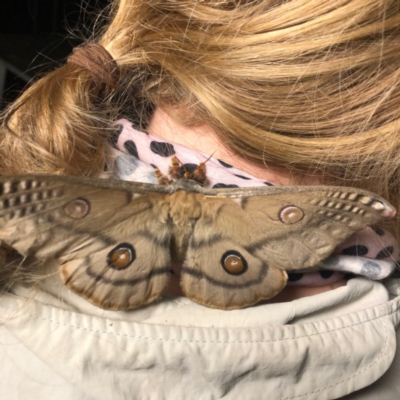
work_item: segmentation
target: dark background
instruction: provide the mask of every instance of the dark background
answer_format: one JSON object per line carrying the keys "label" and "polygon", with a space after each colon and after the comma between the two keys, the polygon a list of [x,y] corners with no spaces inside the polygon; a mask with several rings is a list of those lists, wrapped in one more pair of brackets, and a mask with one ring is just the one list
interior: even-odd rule
{"label": "dark background", "polygon": [[95,23],[97,14],[106,7],[111,0],[0,0],[0,110],[16,98],[25,87],[39,76],[63,62],[70,53],[73,47],[81,43],[84,37],[89,37]]}

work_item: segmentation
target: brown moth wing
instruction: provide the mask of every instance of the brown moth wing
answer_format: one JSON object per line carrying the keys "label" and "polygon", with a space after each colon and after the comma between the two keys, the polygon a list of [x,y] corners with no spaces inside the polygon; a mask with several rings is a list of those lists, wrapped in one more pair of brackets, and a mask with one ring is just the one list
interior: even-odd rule
{"label": "brown moth wing", "polygon": [[272,297],[281,291],[286,284],[287,278],[287,272],[271,267],[267,261],[254,255],[246,249],[246,243],[251,242],[253,230],[251,226],[246,224],[250,222],[249,215],[233,200],[229,199],[207,198],[203,205],[203,215],[196,223],[189,245],[181,276],[181,287],[186,296],[197,303],[210,307],[229,310],[246,307],[257,303],[261,300]]}
{"label": "brown moth wing", "polygon": [[[383,199],[369,192],[357,189],[336,187],[319,187],[310,188],[292,189],[277,196],[273,196],[265,206],[260,205],[260,197],[255,196],[242,200],[242,208],[248,213],[251,220],[250,224],[257,227],[257,239],[245,247],[254,254],[265,259],[267,257],[274,267],[287,270],[294,270],[313,266],[331,254],[338,244],[342,243],[345,239],[355,232],[363,229],[367,226],[378,222],[385,218],[389,218],[395,216],[395,210]],[[266,223],[269,228],[260,230],[260,219]]]}
{"label": "brown moth wing", "polygon": [[[77,178],[40,176],[0,177],[0,238],[24,255],[31,255],[43,260],[63,257],[64,260],[85,256],[92,251],[103,249],[113,243],[115,235],[128,235],[131,231],[130,223],[124,223],[132,216],[143,229],[149,229],[158,233],[168,215],[168,206],[162,203],[163,195],[156,193],[149,195],[138,194],[112,188],[105,188],[83,183]],[[151,222],[146,211],[154,212],[156,216]]]}
{"label": "brown moth wing", "polygon": [[[53,258],[63,260],[62,277],[70,288],[101,307],[115,309],[132,308],[157,298],[168,283],[170,258],[169,249],[173,228],[171,218],[178,224],[187,219],[193,219],[193,227],[182,276],[182,287],[188,297],[204,305],[226,309],[244,307],[273,296],[284,287],[287,277],[285,269],[296,269],[314,265],[331,253],[335,246],[352,233],[395,213],[393,209],[382,200],[367,192],[345,188],[314,187],[256,188],[225,190],[211,190],[183,182],[170,186],[160,186],[81,178],[38,176],[0,178],[0,237],[22,254],[44,260]],[[202,193],[197,196],[185,196],[192,202],[170,201],[183,197],[177,193]]]}
{"label": "brown moth wing", "polygon": [[[276,295],[285,287],[287,280],[287,272],[271,267],[263,260],[247,251],[240,243],[233,240],[219,238],[213,235],[209,242],[204,234],[204,241],[193,241],[188,251],[181,277],[181,287],[186,296],[197,303],[210,307],[228,310],[246,307],[255,304],[264,299],[270,298]],[[200,238],[202,230],[199,226],[198,238]],[[242,261],[244,265],[237,265],[238,261]],[[205,244],[203,248],[197,246]],[[227,259],[228,269],[225,263]],[[231,257],[233,262],[228,261]]]}
{"label": "brown moth wing", "polygon": [[136,234],[131,234],[128,241],[117,243],[102,250],[89,255],[82,259],[78,259],[65,262],[61,267],[61,275],[64,282],[71,290],[97,306],[110,310],[124,310],[131,309],[150,302],[158,298],[165,289],[169,282],[171,274],[169,247],[169,232],[166,232],[163,242],[155,242],[155,238],[147,233],[140,232]]}
{"label": "brown moth wing", "polygon": [[[168,215],[168,205],[163,201],[164,195],[159,193],[145,194],[137,194],[127,191],[81,183],[78,178],[29,176],[21,177],[0,178],[0,186],[2,193],[0,197],[0,237],[23,255],[36,257],[41,260],[58,259],[65,264],[62,267],[62,277],[70,288],[89,300],[101,306],[122,309],[134,307],[158,297],[168,283],[170,275],[170,257],[169,252],[170,228],[166,222]],[[127,268],[109,266],[113,250],[122,244],[133,249],[134,258]],[[114,261],[122,265],[127,256],[123,252],[114,256]],[[129,296],[128,291],[136,290],[141,295]]]}
{"label": "brown moth wing", "polygon": [[313,266],[331,254],[337,245],[353,233],[379,221],[383,218],[392,216],[396,213],[384,200],[364,191],[346,188],[318,187],[300,188],[288,187],[282,188],[275,194],[258,195],[247,197],[247,190],[237,190],[237,198],[208,198],[203,210],[203,217],[196,223],[190,243],[182,274],[181,285],[186,295],[194,301],[207,306],[226,309],[241,308],[254,304],[260,300],[271,298],[285,286],[287,276],[284,270],[302,269]]}

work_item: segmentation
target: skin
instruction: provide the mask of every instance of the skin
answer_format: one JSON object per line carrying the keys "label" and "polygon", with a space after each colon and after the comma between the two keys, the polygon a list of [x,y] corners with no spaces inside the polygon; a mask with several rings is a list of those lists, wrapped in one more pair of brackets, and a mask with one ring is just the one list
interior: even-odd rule
{"label": "skin", "polygon": [[[207,154],[211,154],[215,157],[235,167],[256,177],[273,183],[281,186],[296,185],[299,181],[298,177],[295,179],[287,169],[274,166],[265,165],[240,157],[236,154],[232,153],[211,128],[205,124],[192,127],[186,127],[178,123],[171,115],[161,108],[157,108],[147,129],[150,134],[163,138],[167,141],[177,143],[187,147],[192,148]],[[346,280],[341,280],[333,284],[318,287],[294,286],[284,288],[281,292],[272,299],[268,300],[268,303],[285,302],[325,292],[346,285]],[[179,284],[181,265],[173,264],[171,267],[174,273],[172,277],[168,292],[173,295],[180,296],[185,296],[182,292]],[[308,176],[301,177],[301,183],[305,185],[313,185],[324,184],[321,178],[311,174]]]}

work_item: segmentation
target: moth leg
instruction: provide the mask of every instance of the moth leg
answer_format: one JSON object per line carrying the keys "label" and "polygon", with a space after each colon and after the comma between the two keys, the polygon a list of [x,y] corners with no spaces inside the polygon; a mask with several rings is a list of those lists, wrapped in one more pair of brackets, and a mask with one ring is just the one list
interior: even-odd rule
{"label": "moth leg", "polygon": [[[189,179],[191,179],[184,176],[185,170],[184,166],[175,155],[171,159],[171,165],[169,166],[168,173],[172,180],[175,181],[182,178]],[[181,170],[183,167],[183,175]]]}
{"label": "moth leg", "polygon": [[155,177],[157,178],[158,184],[166,186],[171,184],[172,182],[166,175],[162,174],[160,170],[157,168],[155,168],[154,171]]}

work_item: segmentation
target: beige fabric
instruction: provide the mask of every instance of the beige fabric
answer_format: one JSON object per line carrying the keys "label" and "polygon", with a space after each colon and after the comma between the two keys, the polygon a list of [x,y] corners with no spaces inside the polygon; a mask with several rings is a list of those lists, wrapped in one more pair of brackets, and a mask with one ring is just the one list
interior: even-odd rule
{"label": "beige fabric", "polygon": [[[400,399],[400,382],[399,378],[400,364],[400,350],[398,346],[396,354],[392,364],[387,372],[373,384],[363,389],[344,397],[343,400],[391,400]],[[396,334],[398,343],[400,339],[400,332],[398,329]]]}
{"label": "beige fabric", "polygon": [[[0,369],[3,378],[0,382],[0,398],[24,400],[32,398],[32,393],[42,400],[58,398],[67,400],[106,399],[219,399],[330,399],[339,398],[373,384],[389,369],[396,351],[396,339],[395,328],[398,324],[400,297],[389,298],[390,293],[382,284],[361,278],[350,280],[348,285],[330,292],[288,303],[267,305],[234,311],[209,310],[184,299],[171,299],[131,312],[108,312],[97,309],[56,283],[57,278],[51,278],[33,300],[25,300],[33,294],[20,287],[14,289],[14,294],[6,294],[0,300],[0,314],[7,319],[0,330]],[[390,371],[381,381],[371,387],[379,398],[391,398],[399,387],[387,388],[385,383],[396,375]],[[391,281],[390,290],[399,295],[398,281]],[[357,399],[366,397],[347,397]]]}
{"label": "beige fabric", "polygon": [[[400,369],[400,347],[398,346],[396,350],[395,357],[388,371],[379,379],[371,385],[363,389],[342,398],[345,400],[374,400],[378,399],[387,400],[400,399],[400,381],[399,377]],[[392,296],[400,294],[400,279],[389,279],[386,285]],[[400,329],[396,330],[397,344],[400,340]],[[398,317],[399,311],[397,311],[397,319]]]}

